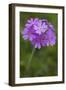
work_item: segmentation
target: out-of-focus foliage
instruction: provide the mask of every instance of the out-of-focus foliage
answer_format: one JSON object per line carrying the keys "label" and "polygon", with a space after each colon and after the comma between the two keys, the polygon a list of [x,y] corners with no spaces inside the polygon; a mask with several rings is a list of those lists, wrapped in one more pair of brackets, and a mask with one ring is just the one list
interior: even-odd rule
{"label": "out-of-focus foliage", "polygon": [[[56,40],[56,44],[54,46],[44,47],[40,49],[36,49],[31,61],[29,70],[27,72],[26,70],[28,61],[32,52],[33,48],[33,47],[29,41],[24,41],[24,39],[22,37],[21,32],[20,34],[20,77],[32,77],[47,76],[56,76],[57,74],[57,66],[58,68],[57,63],[58,65],[57,56],[57,51],[58,53],[57,49],[58,43],[57,43],[58,41]],[[57,14],[43,13],[34,13],[24,12],[20,12],[20,32],[23,30],[25,26],[27,20],[31,18],[33,18],[46,19],[54,25],[55,30],[56,34],[56,38],[57,38],[57,33],[58,35],[57,30],[58,32],[57,27]]]}

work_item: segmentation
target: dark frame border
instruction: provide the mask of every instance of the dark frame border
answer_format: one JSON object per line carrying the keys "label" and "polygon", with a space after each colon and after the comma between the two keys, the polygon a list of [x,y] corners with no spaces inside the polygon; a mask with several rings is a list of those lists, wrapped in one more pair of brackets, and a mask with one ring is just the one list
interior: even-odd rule
{"label": "dark frame border", "polygon": [[[51,84],[57,84],[64,83],[64,6],[55,6],[43,5],[39,5],[27,4],[23,4],[11,3],[13,4],[9,4],[9,85],[12,86],[24,86],[28,85],[26,86],[33,85],[38,85]],[[48,82],[44,82],[40,83],[42,82],[32,83],[19,84],[15,84],[15,7],[23,7],[21,6],[28,7],[32,7],[37,8],[35,7],[40,8],[49,8],[58,9],[62,9],[62,14],[63,12],[62,17],[63,21],[62,22],[62,28],[63,32],[62,35],[62,39],[63,43],[62,48],[63,52],[62,50],[62,57],[63,61],[62,64],[62,68],[63,72],[62,70],[63,74],[62,72],[62,78],[63,80],[62,81]]]}

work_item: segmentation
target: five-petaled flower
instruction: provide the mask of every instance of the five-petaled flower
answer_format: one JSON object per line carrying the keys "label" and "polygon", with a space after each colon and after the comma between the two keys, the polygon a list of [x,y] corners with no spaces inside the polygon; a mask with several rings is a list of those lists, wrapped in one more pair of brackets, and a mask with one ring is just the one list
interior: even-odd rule
{"label": "five-petaled flower", "polygon": [[21,32],[23,36],[24,40],[29,40],[31,43],[35,48],[39,48],[40,49],[42,47],[51,45],[49,46],[51,46],[55,45],[56,41],[56,36],[54,28],[54,26],[45,19],[41,19],[35,18],[33,19],[32,17],[29,21],[28,19],[27,22],[23,31]]}

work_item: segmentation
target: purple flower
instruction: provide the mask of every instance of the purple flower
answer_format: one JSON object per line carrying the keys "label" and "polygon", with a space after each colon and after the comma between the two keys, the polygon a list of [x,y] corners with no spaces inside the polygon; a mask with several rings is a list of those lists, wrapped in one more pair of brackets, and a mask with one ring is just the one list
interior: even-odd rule
{"label": "purple flower", "polygon": [[48,26],[46,23],[47,22],[42,22],[42,20],[39,20],[37,24],[38,25],[34,25],[34,29],[36,30],[36,33],[40,35],[40,34],[45,32],[46,30],[47,32]]}
{"label": "purple flower", "polygon": [[29,21],[28,19],[27,22],[23,31],[21,32],[23,36],[24,40],[29,40],[35,48],[39,48],[40,49],[42,47],[51,45],[49,46],[51,46],[55,45],[56,41],[56,36],[54,28],[54,26],[45,19],[41,19],[41,20],[37,18],[33,19],[32,17]]}
{"label": "purple flower", "polygon": [[48,45],[47,43],[48,47],[50,44],[51,46],[55,45],[56,41],[56,36],[54,31],[51,30],[53,29],[48,29],[48,31],[46,33],[48,40]]}
{"label": "purple flower", "polygon": [[36,36],[35,35],[35,30],[31,28],[25,28],[23,32],[22,32],[24,40],[28,40],[32,41]]}
{"label": "purple flower", "polygon": [[25,28],[29,28],[33,26],[33,25],[37,25],[38,22],[38,18],[33,19],[32,17],[29,21],[28,19],[27,22],[25,26],[27,27]]}
{"label": "purple flower", "polygon": [[37,37],[33,39],[31,43],[32,43],[33,46],[35,46],[35,48],[39,48],[39,49],[43,46],[47,46],[48,41],[47,40],[47,36],[44,34],[40,34],[42,35],[37,34],[36,36]]}

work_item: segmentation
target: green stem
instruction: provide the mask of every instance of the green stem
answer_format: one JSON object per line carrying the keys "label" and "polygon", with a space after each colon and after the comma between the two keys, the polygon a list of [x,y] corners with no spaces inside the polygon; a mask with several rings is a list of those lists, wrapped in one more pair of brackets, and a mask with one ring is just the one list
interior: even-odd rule
{"label": "green stem", "polygon": [[26,71],[28,71],[30,67],[30,62],[31,64],[32,58],[33,56],[35,51],[35,47],[34,47],[30,56],[27,64]]}

